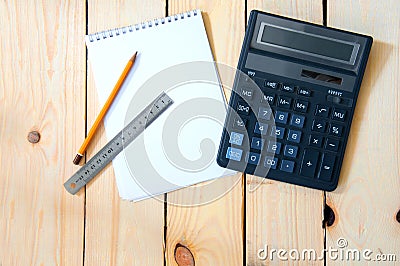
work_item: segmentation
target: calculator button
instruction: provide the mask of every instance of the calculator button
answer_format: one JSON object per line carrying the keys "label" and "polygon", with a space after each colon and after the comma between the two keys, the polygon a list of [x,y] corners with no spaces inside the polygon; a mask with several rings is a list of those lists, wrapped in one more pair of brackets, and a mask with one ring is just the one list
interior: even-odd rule
{"label": "calculator button", "polygon": [[226,158],[231,160],[240,161],[242,156],[242,150],[240,149],[235,148],[231,147],[228,147],[226,155]]}
{"label": "calculator button", "polygon": [[318,116],[327,118],[329,113],[329,107],[326,107],[328,106],[318,104],[316,108],[315,115]]}
{"label": "calculator button", "polygon": [[280,107],[287,109],[290,109],[291,104],[292,100],[290,97],[279,96],[278,99],[277,105]]}
{"label": "calculator button", "polygon": [[330,181],[331,179],[332,174],[334,165],[335,163],[335,156],[332,154],[325,153],[324,155],[323,153],[322,161],[318,177],[319,178],[326,181]]}
{"label": "calculator button", "polygon": [[287,160],[282,160],[280,170],[284,171],[285,172],[291,173],[293,172],[295,163],[293,161]]}
{"label": "calculator button", "polygon": [[264,162],[264,166],[267,167],[269,167],[271,169],[276,169],[278,162],[278,158],[272,158],[266,157]]}
{"label": "calculator button", "polygon": [[233,125],[235,129],[238,129],[245,130],[247,121],[247,119],[242,119],[239,117],[237,118],[235,118],[234,121]]}
{"label": "calculator button", "polygon": [[244,135],[239,133],[233,132],[231,132],[230,136],[229,143],[240,146],[241,145],[242,145]]}
{"label": "calculator button", "polygon": [[339,137],[342,136],[343,132],[343,126],[338,125],[334,124],[331,124],[329,130],[329,134],[335,136]]}
{"label": "calculator button", "polygon": [[240,115],[241,114],[248,115],[250,110],[250,109],[249,105],[243,102],[238,102],[237,107],[237,109],[236,109]]}
{"label": "calculator button", "polygon": [[248,152],[247,154],[247,158],[246,161],[251,164],[256,165],[258,165],[260,160],[260,154],[252,152]]}
{"label": "calculator button", "polygon": [[332,119],[344,122],[346,114],[346,110],[336,109],[337,108],[333,109],[332,115]]}
{"label": "calculator button", "polygon": [[269,141],[268,143],[267,152],[272,153],[279,154],[281,149],[281,143],[272,141]]}
{"label": "calculator button", "polygon": [[275,136],[278,139],[283,139],[284,134],[285,132],[285,128],[280,127],[276,126],[273,126],[271,130],[271,136]]}
{"label": "calculator button", "polygon": [[300,128],[302,128],[304,125],[305,117],[301,115],[293,114],[290,122],[290,125]]}
{"label": "calculator button", "polygon": [[264,135],[266,135],[268,127],[268,124],[267,124],[256,122],[255,128],[254,129],[254,133]]}
{"label": "calculator button", "polygon": [[294,158],[297,156],[298,148],[297,146],[291,145],[285,145],[284,150],[284,156]]}
{"label": "calculator button", "polygon": [[298,94],[299,95],[309,97],[311,96],[311,90],[303,88],[298,88],[297,92]]}
{"label": "calculator button", "polygon": [[253,137],[251,143],[251,148],[254,149],[261,150],[263,148],[264,140],[260,139],[262,138]]}
{"label": "calculator button", "polygon": [[292,85],[282,85],[281,90],[286,92],[290,92],[290,93],[294,92],[294,86]]}
{"label": "calculator button", "polygon": [[301,138],[301,133],[302,133],[301,131],[293,130],[289,130],[287,138],[288,141],[292,142],[299,143]]}
{"label": "calculator button", "polygon": [[275,100],[275,96],[270,94],[263,94],[261,101],[261,102],[265,103],[266,101],[269,105],[273,105]]}
{"label": "calculator button", "polygon": [[286,124],[288,119],[288,114],[287,112],[277,111],[276,110],[275,118],[275,122],[278,123]]}
{"label": "calculator button", "polygon": [[247,88],[241,88],[240,91],[240,96],[244,99],[251,100],[253,96],[253,89]]}
{"label": "calculator button", "polygon": [[268,120],[270,119],[272,112],[272,110],[270,108],[260,107],[259,106],[258,115],[257,117],[261,119]]}
{"label": "calculator button", "polygon": [[325,121],[320,120],[316,119],[314,121],[313,119],[312,130],[314,131],[321,132],[321,133],[325,132],[325,129],[326,125]]}
{"label": "calculator button", "polygon": [[311,135],[309,139],[309,145],[314,147],[318,147],[318,148],[322,147],[323,137],[319,135]]}
{"label": "calculator button", "polygon": [[265,80],[264,83],[264,87],[270,88],[273,89],[278,89],[280,85],[278,82],[269,81]]}
{"label": "calculator button", "polygon": [[338,146],[339,148],[340,141],[332,138],[328,138],[326,142],[325,149],[326,147],[326,150],[335,152],[338,151]]}
{"label": "calculator button", "polygon": [[318,161],[319,153],[316,151],[308,149],[305,149],[303,155],[303,156],[300,173],[301,175],[309,177],[313,177],[315,176],[315,172]]}
{"label": "calculator button", "polygon": [[303,113],[307,112],[309,102],[297,99],[295,103],[294,108],[295,111],[303,112]]}

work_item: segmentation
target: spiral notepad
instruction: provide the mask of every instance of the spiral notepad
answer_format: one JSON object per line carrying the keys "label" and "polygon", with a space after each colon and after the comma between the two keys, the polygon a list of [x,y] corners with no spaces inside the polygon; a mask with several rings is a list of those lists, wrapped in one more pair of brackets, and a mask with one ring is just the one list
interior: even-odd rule
{"label": "spiral notepad", "polygon": [[226,112],[225,100],[219,81],[200,11],[196,10],[130,26],[103,31],[86,36],[86,43],[100,105],[104,103],[129,58],[138,50],[138,55],[134,66],[104,120],[107,138],[110,139],[120,131],[128,121],[136,115],[159,94],[164,91],[174,100],[174,104],[145,130],[143,134],[127,147],[113,161],[113,165],[120,197],[129,200],[139,200],[211,179],[233,174],[234,172],[219,167],[215,160],[224,117]]}

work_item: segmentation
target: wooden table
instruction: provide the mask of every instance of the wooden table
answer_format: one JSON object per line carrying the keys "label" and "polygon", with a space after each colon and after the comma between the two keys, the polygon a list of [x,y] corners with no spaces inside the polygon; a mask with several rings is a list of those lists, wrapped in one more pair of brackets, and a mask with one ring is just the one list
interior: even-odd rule
{"label": "wooden table", "polygon": [[[264,262],[256,254],[267,245],[271,249],[313,249],[320,253],[324,247],[337,247],[337,239],[344,238],[351,249],[370,249],[374,254],[395,254],[400,262],[400,177],[400,113],[400,2],[396,0],[323,0],[271,0],[191,1],[165,0],[65,1],[60,0],[22,1],[0,1],[0,64],[0,164],[0,265],[176,265],[175,248],[181,245],[189,249],[197,265],[241,265],[245,260],[247,265],[276,264],[306,265],[367,264],[362,262],[336,260],[328,255],[318,261],[280,261],[277,256]],[[237,62],[249,12],[254,8],[374,36],[374,43],[359,97],[338,190],[328,193],[272,181],[265,182],[252,193],[246,189],[258,180],[254,177],[243,178],[225,196],[209,204],[195,207],[183,207],[168,205],[153,199],[132,203],[120,200],[114,179],[112,167],[108,167],[96,180],[75,197],[67,193],[62,185],[78,168],[72,164],[73,157],[99,110],[94,84],[87,58],[83,35],[105,29],[128,25],[149,19],[173,14],[197,8],[202,9],[208,35],[216,61],[235,67]],[[184,189],[166,195],[175,202],[193,202],[207,192],[198,186],[193,194]],[[88,159],[106,143],[104,129],[100,129],[87,155]],[[226,187],[232,186],[238,177],[224,178]],[[28,133],[37,131],[40,135],[39,143],[35,143],[37,136]]]}

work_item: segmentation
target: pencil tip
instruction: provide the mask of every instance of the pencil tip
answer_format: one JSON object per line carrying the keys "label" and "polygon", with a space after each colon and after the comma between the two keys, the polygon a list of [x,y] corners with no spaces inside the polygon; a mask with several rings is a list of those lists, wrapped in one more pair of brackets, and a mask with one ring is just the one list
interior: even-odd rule
{"label": "pencil tip", "polygon": [[136,57],[138,52],[136,51],[134,55],[132,56],[130,60],[133,61],[134,61]]}

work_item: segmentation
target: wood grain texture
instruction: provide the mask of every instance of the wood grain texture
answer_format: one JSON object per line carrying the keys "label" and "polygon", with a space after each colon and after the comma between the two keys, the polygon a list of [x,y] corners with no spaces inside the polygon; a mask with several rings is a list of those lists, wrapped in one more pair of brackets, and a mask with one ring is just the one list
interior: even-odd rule
{"label": "wood grain texture", "polygon": [[[369,35],[373,37],[374,41],[358,99],[338,189],[332,193],[327,193],[327,203],[335,212],[336,219],[335,224],[327,229],[327,246],[336,247],[336,240],[342,237],[348,241],[348,248],[359,249],[371,249],[373,259],[376,254],[397,254],[397,261],[400,261],[400,226],[395,217],[400,208],[400,198],[399,194],[400,186],[400,150],[399,141],[400,119],[399,115],[400,103],[399,98],[400,74],[400,1],[392,0],[378,2],[370,0],[369,1],[342,1],[329,1],[328,10],[328,26],[336,27]],[[335,261],[328,258],[329,265],[345,265],[354,264],[365,265],[366,261],[357,262]],[[384,265],[399,265],[392,262]],[[375,265],[378,263],[373,261],[369,265]]]}
{"label": "wood grain texture", "polygon": [[[153,199],[146,200],[138,203],[133,203],[121,200],[119,196],[112,167],[110,165],[101,174],[97,176],[95,181],[87,186],[86,193],[86,228],[85,265],[162,265],[164,260],[163,236],[164,232],[164,208],[163,203]],[[92,33],[102,30],[129,25],[157,17],[165,17],[165,1],[155,0],[146,1],[130,0],[128,1],[88,1],[88,32]],[[87,95],[88,109],[88,126],[94,121],[101,107],[98,102],[97,94],[89,62]],[[97,133],[92,145],[87,152],[89,158],[107,143],[103,126]]]}
{"label": "wood grain texture", "polygon": [[[1,173],[0,184],[0,265],[82,265],[83,248],[84,201],[82,197],[75,197],[64,191],[63,182],[77,170],[71,162],[75,149],[84,136],[85,70],[85,47],[81,40],[85,30],[85,4],[80,1],[0,1],[0,33],[1,37],[0,56],[0,145],[2,149],[0,156]],[[40,142],[35,144],[28,143],[27,136],[31,130],[37,130],[41,135]]]}
{"label": "wood grain texture", "polygon": [[[276,255],[273,259],[269,259],[263,260],[258,257],[258,251],[268,245],[268,249],[284,249],[289,250],[295,248],[299,250],[308,249],[315,249],[318,253],[324,248],[324,233],[322,226],[323,192],[301,187],[274,181],[262,179],[252,176],[247,176],[246,189],[246,259],[248,265],[273,265],[280,264],[301,265],[308,264],[323,265],[323,261],[297,261],[293,260],[285,261],[279,261]],[[288,1],[262,1],[248,0],[248,12],[254,9],[304,20],[320,24],[322,24],[322,1],[310,1],[306,0]]]}
{"label": "wood grain texture", "polygon": [[[174,250],[178,243],[189,248],[193,255],[196,265],[241,265],[243,258],[243,241],[242,237],[243,231],[243,199],[241,174],[230,177],[225,177],[209,183],[205,183],[168,194],[168,202],[167,215],[166,260],[168,265],[177,265],[174,256]],[[244,1],[235,0],[228,3],[221,1],[169,1],[169,15],[197,8],[202,9],[202,14],[210,44],[216,61],[236,68],[236,66],[244,33]],[[209,195],[218,191],[218,198]],[[225,80],[231,77],[220,77]],[[197,205],[198,201],[202,203]]]}

